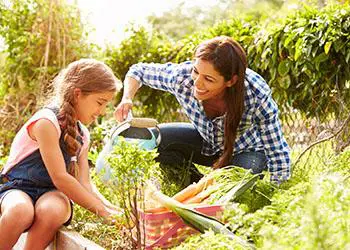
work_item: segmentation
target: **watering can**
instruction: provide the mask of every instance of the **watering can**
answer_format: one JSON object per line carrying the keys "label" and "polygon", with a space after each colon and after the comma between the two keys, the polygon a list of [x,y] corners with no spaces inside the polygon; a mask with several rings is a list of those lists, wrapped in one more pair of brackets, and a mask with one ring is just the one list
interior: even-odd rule
{"label": "watering can", "polygon": [[[125,141],[137,144],[141,149],[146,150],[152,150],[158,146],[160,142],[161,138],[159,127],[157,126],[158,122],[154,119],[148,118],[132,118],[132,116],[128,116],[130,117],[125,121],[112,128],[108,136],[104,140],[105,144],[102,150],[99,154],[96,163],[96,170],[98,174],[102,170],[106,171],[102,177],[102,181],[109,181],[111,174],[111,170],[109,165],[105,158],[108,154],[112,152],[114,146],[118,145],[120,142],[122,136]],[[156,128],[157,133],[153,132],[156,131],[149,128]]]}

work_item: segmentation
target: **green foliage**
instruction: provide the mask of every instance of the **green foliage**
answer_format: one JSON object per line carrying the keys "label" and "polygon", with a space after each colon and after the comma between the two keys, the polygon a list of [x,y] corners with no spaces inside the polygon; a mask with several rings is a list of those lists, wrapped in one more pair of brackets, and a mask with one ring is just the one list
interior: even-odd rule
{"label": "green foliage", "polygon": [[161,16],[156,15],[152,15],[147,18],[153,29],[175,41],[183,39],[190,34],[199,33],[197,32],[209,29],[214,26],[223,21],[232,19],[232,17],[239,16],[249,18],[256,20],[263,20],[279,12],[277,12],[282,6],[284,1],[278,0],[263,0],[261,1],[249,1],[249,8],[247,8],[246,4],[241,1],[219,1],[209,6],[188,6],[187,2],[183,1],[169,11],[165,11]]}
{"label": "green foliage", "polygon": [[[212,171],[207,175],[213,177],[215,181],[215,185],[213,186],[218,188],[211,194],[206,201],[210,204],[222,204],[231,189],[236,188],[240,186],[239,184],[244,183],[248,180],[254,179],[253,185],[248,185],[248,189],[238,195],[233,201],[246,206],[246,211],[253,212],[264,207],[265,206],[270,204],[270,199],[272,195],[277,187],[270,183],[269,178],[260,179],[253,175],[250,170],[238,167],[232,166],[231,167],[227,167],[213,171]],[[229,198],[232,198],[231,194]]]}
{"label": "green foliage", "polygon": [[[90,50],[85,38],[84,30],[81,22],[79,9],[74,5],[70,5],[64,0],[56,1],[52,0],[48,1],[44,0],[13,0],[9,1],[0,1],[0,36],[5,44],[4,49],[1,53],[0,83],[0,103],[1,109],[0,124],[2,129],[16,132],[36,109],[39,102],[43,101],[47,101],[47,94],[51,89],[50,81],[58,71],[72,61],[82,57],[86,57],[90,54]],[[14,135],[1,131],[0,135],[1,143],[8,147]]]}
{"label": "green foliage", "polygon": [[[125,31],[131,35],[126,39],[122,41],[118,47],[109,46],[105,52],[105,61],[114,71],[114,72],[119,79],[124,79],[126,73],[131,65],[140,62],[164,62],[171,61],[176,54],[176,50],[173,49],[173,44],[163,36],[157,33],[150,33],[143,27],[139,27],[131,26]],[[159,122],[170,120],[174,115],[174,111],[176,111],[177,103],[174,97],[166,93],[161,96],[160,91],[148,88],[142,88],[137,98],[134,102],[134,114],[137,116],[147,116],[151,113],[153,117],[159,117]],[[167,109],[164,108],[168,106],[171,112]]]}
{"label": "green foliage", "polygon": [[7,156],[5,157],[3,152],[3,148],[4,147],[0,146],[0,172],[3,168],[3,166],[4,166],[6,162],[8,157]]}
{"label": "green foliage", "polygon": [[[84,49],[84,36],[82,24],[81,25],[79,10],[74,5],[69,5],[64,1],[22,0],[12,0],[7,7],[3,1],[0,5],[0,34],[4,39],[7,53],[5,67],[2,71],[5,76],[3,84],[6,84],[8,93],[17,93],[18,90],[29,91],[40,90],[41,84],[38,84],[39,76],[45,72],[52,76],[62,67],[74,60],[78,58],[83,54],[87,54],[88,50]],[[44,58],[46,52],[48,57]]]}
{"label": "green foliage", "polygon": [[279,245],[282,249],[348,249],[350,240],[349,235],[350,224],[349,223],[349,209],[350,205],[349,184],[341,175],[335,173],[331,174],[326,174],[318,176],[307,195],[301,198],[299,204],[291,204],[285,212],[281,216],[281,222],[276,225],[268,224],[262,227],[261,232],[265,240],[262,245],[262,249],[269,249],[273,246]]}
{"label": "green foliage", "polygon": [[[104,119],[100,123],[96,122],[94,125],[90,134],[91,140],[90,150],[89,153],[92,154],[96,155],[96,158],[98,153],[101,152],[102,148],[104,144],[103,141],[106,136],[108,136],[113,126],[115,126],[116,122],[115,118],[108,119],[110,120]],[[94,158],[94,157],[90,159],[93,160],[94,163],[96,159]]]}
{"label": "green foliage", "polygon": [[350,78],[349,62],[350,58],[350,5],[333,5],[320,10],[310,7],[305,7],[280,21],[278,25],[270,27],[257,34],[253,46],[248,47],[248,53],[251,67],[261,73],[272,87],[275,99],[285,108],[291,107],[296,108],[309,116],[327,118],[329,113],[340,113],[342,105],[339,99],[349,105],[350,90],[347,82]]}
{"label": "green foliage", "polygon": [[215,233],[211,231],[207,231],[203,234],[202,234],[190,237],[184,243],[179,246],[173,248],[171,249],[178,250],[203,250],[207,249],[224,250],[230,249],[241,250],[250,249],[241,245],[238,240],[233,240],[229,237],[225,235],[221,234],[215,234]]}
{"label": "green foliage", "polygon": [[[72,222],[69,228],[78,232],[83,236],[93,241],[107,249],[124,250],[129,250],[133,249],[132,244],[129,239],[125,237],[125,230],[117,225],[111,224],[107,224],[99,217],[87,210],[81,207],[76,205],[74,208],[74,214]],[[93,182],[101,193],[110,201],[114,204],[118,201],[113,189],[109,187],[102,183],[99,177],[92,168],[91,173],[92,182]]]}
{"label": "green foliage", "polygon": [[[153,160],[157,155],[156,150],[148,151],[139,148],[139,146],[135,143],[129,143],[125,141],[121,136],[119,144],[115,146],[114,151],[106,158],[111,166],[112,170],[112,174],[111,178],[112,182],[116,184],[116,187],[120,188],[127,192],[136,188],[144,184],[145,180],[148,180],[153,172],[153,167],[158,164]],[[125,195],[124,193],[119,195]]]}

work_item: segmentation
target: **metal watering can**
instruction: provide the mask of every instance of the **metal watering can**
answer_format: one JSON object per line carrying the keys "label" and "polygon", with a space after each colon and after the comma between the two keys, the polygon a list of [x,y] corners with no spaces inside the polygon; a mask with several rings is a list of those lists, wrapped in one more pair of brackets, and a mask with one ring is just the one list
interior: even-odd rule
{"label": "metal watering can", "polygon": [[[99,174],[103,169],[105,172],[102,178],[103,181],[107,181],[110,179],[111,173],[110,165],[108,163],[105,158],[112,151],[114,146],[118,145],[121,136],[128,142],[136,143],[141,149],[147,150],[151,150],[155,148],[159,145],[161,138],[159,127],[157,126],[158,122],[154,119],[148,118],[130,118],[125,121],[112,128],[108,136],[104,140],[105,144],[102,150],[99,154],[96,163],[96,170]],[[154,133],[150,128],[156,128],[158,133]]]}

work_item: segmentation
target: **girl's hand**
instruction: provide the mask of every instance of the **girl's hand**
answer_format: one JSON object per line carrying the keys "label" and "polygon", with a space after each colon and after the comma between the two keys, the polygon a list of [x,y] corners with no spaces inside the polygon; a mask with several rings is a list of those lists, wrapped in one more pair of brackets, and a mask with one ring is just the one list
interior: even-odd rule
{"label": "girl's hand", "polygon": [[116,208],[107,207],[106,205],[105,209],[105,213],[101,214],[101,216],[107,219],[115,217],[119,217],[124,214],[123,213],[121,209],[114,207]]}
{"label": "girl's hand", "polygon": [[124,213],[123,212],[120,208],[114,208],[114,209],[107,207],[105,207],[105,213],[101,214],[105,221],[105,223],[110,224],[122,224],[123,218]]}
{"label": "girl's hand", "polygon": [[123,122],[127,118],[128,114],[132,108],[133,104],[131,99],[122,99],[122,100],[118,105],[115,110],[114,115],[118,122]]}
{"label": "girl's hand", "polygon": [[116,205],[110,204],[106,204],[106,205],[109,209],[121,211],[123,210]]}

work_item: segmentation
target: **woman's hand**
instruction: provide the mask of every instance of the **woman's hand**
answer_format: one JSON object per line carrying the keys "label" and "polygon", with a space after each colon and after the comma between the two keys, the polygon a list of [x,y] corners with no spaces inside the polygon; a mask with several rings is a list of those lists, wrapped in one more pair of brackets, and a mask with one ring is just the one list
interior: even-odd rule
{"label": "woman's hand", "polygon": [[114,115],[118,122],[123,122],[127,117],[129,112],[131,111],[133,104],[131,99],[125,99],[123,98],[121,102],[118,105],[115,110]]}

